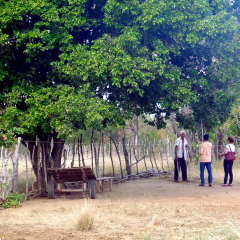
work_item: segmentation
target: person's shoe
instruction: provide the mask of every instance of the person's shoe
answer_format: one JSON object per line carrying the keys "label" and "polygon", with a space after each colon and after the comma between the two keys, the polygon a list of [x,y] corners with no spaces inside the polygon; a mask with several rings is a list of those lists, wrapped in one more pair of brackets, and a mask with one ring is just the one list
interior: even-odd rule
{"label": "person's shoe", "polygon": [[232,187],[232,184],[228,184],[229,187]]}
{"label": "person's shoe", "polygon": [[209,187],[212,187],[212,184],[209,184]]}
{"label": "person's shoe", "polygon": [[189,182],[189,180],[185,179],[187,180],[182,180],[182,182]]}
{"label": "person's shoe", "polygon": [[202,183],[198,185],[204,187],[206,185],[204,184],[203,185]]}
{"label": "person's shoe", "polygon": [[227,184],[222,184],[224,185],[220,185],[223,187],[227,187]]}
{"label": "person's shoe", "polygon": [[181,181],[177,180],[174,180],[174,182],[179,183]]}

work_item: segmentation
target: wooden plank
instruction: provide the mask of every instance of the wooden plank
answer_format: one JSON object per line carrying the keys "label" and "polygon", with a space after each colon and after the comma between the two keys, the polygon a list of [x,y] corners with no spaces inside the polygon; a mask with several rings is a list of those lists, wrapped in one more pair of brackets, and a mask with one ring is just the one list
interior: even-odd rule
{"label": "wooden plank", "polygon": [[62,181],[83,181],[83,174],[89,180],[96,180],[96,178],[91,168],[89,167],[80,167],[78,168],[48,168],[47,170],[48,174],[51,174],[53,178],[56,178],[58,176],[60,177]]}
{"label": "wooden plank", "polygon": [[97,180],[104,180],[115,179],[117,177],[100,177],[102,178],[97,178]]}
{"label": "wooden plank", "polygon": [[98,194],[99,192],[100,194],[101,189],[100,191],[100,180],[97,180],[96,190]]}
{"label": "wooden plank", "polygon": [[109,190],[112,191],[112,179],[109,179]]}
{"label": "wooden plank", "polygon": [[102,178],[97,178],[97,192],[99,193],[100,191],[104,191],[104,182],[105,180],[108,181],[109,185],[109,191],[112,191],[112,180],[116,178],[114,177],[100,177]]}
{"label": "wooden plank", "polygon": [[67,192],[83,192],[87,190],[81,189],[62,189],[61,190],[57,190],[53,191],[56,193]]}
{"label": "wooden plank", "polygon": [[85,192],[87,189],[86,182],[82,182],[82,188]]}

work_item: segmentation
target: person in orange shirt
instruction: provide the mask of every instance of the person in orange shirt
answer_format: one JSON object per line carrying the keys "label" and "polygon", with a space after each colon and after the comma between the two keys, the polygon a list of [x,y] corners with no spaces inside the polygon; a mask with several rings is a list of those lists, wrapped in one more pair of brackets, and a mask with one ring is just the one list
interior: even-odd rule
{"label": "person in orange shirt", "polygon": [[204,173],[205,167],[207,168],[208,174],[208,179],[209,187],[212,187],[212,178],[211,161],[211,153],[212,145],[209,141],[208,143],[209,135],[207,134],[205,134],[203,138],[203,142],[200,146],[199,152],[200,158],[200,174],[201,184],[198,186],[205,186]]}

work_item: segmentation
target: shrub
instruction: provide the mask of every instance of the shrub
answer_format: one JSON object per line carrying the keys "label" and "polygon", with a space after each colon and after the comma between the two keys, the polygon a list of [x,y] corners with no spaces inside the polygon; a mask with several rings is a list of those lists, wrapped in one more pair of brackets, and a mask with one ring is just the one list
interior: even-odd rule
{"label": "shrub", "polygon": [[93,229],[94,217],[94,211],[92,207],[91,208],[86,200],[85,203],[79,214],[76,219],[76,226],[77,230],[84,231],[89,231],[89,230]]}
{"label": "shrub", "polygon": [[9,208],[13,207],[15,208],[20,207],[20,202],[24,201],[25,200],[25,196],[24,193],[21,194],[17,192],[13,192],[13,193],[8,194],[6,200],[1,206],[3,208]]}
{"label": "shrub", "polygon": [[77,220],[76,227],[77,225],[77,230],[86,231],[88,231],[92,229],[93,227],[94,218],[93,217],[90,213],[85,212],[85,213],[80,214]]}

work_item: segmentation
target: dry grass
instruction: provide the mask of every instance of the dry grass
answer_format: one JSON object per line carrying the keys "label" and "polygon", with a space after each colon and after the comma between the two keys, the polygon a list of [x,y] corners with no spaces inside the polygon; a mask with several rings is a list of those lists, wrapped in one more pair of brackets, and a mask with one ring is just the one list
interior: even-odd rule
{"label": "dry grass", "polygon": [[[44,229],[49,228],[54,230],[69,231],[84,231],[88,230],[88,233],[81,233],[88,239],[98,239],[99,236],[116,236],[110,239],[181,239],[189,240],[194,239],[239,239],[240,227],[237,221],[239,213],[232,213],[228,209],[218,205],[203,205],[199,206],[190,204],[184,205],[175,204],[167,205],[155,200],[148,199],[142,200],[126,199],[123,201],[117,200],[99,200],[95,201],[87,200],[80,200],[69,203],[68,201],[60,200],[51,203],[48,201],[42,201],[42,204],[38,199],[38,204],[32,205],[32,203],[26,204],[20,209],[9,209],[7,212],[8,217],[4,217],[6,211],[0,216],[1,224],[0,230],[5,229],[5,230],[30,229]],[[224,216],[223,211],[229,211],[229,219]],[[92,226],[93,220],[91,217],[94,212],[94,227]]]}
{"label": "dry grass", "polygon": [[[188,177],[191,182],[189,186],[189,191],[192,191],[192,197],[187,201],[183,195],[177,193],[174,183],[171,182],[172,176],[157,178],[153,178],[150,180],[144,180],[130,181],[121,185],[113,187],[116,191],[99,195],[97,200],[83,199],[64,199],[60,198],[55,200],[42,199],[31,201],[24,203],[22,208],[16,209],[8,209],[1,212],[0,219],[0,239],[6,231],[23,231],[27,230],[38,231],[46,235],[45,239],[63,239],[59,237],[53,238],[49,237],[49,231],[64,234],[71,232],[72,236],[65,239],[98,239],[153,240],[157,239],[182,240],[191,240],[195,239],[204,240],[231,240],[240,239],[240,206],[236,201],[233,203],[229,202],[232,198],[224,199],[227,195],[219,191],[214,199],[204,199],[199,189],[194,187],[199,181],[199,165],[193,163],[188,165]],[[223,161],[213,162],[213,181],[214,185],[213,190],[209,190],[209,194],[215,195],[215,185],[220,185],[223,180]],[[236,160],[233,167],[234,177],[233,182],[236,186],[240,184],[240,162]],[[25,186],[25,169],[23,164],[19,165],[20,177],[20,181]],[[150,193],[146,191],[152,183],[157,186]],[[105,170],[111,172],[111,164],[109,161]],[[141,162],[139,169],[145,170],[145,166]],[[170,188],[162,188],[166,183],[170,184]],[[127,188],[132,191],[131,195],[126,194]],[[164,169],[168,170],[167,164],[165,159],[164,164]],[[173,164],[171,161],[170,166],[170,170],[173,171]],[[142,189],[140,193],[135,191],[135,188]],[[221,204],[215,200],[223,198]],[[117,173],[120,174],[120,169],[116,168]],[[169,192],[169,195],[163,196],[165,192]],[[77,238],[80,232],[81,238]],[[162,163],[159,161],[159,168]],[[149,161],[147,166],[151,166]],[[147,185],[146,183],[152,181]]]}
{"label": "dry grass", "polygon": [[89,202],[87,201],[85,201],[84,205],[80,210],[79,215],[78,213],[76,217],[75,215],[76,223],[76,229],[82,231],[89,231],[93,229],[94,219],[94,207],[89,205]]}

